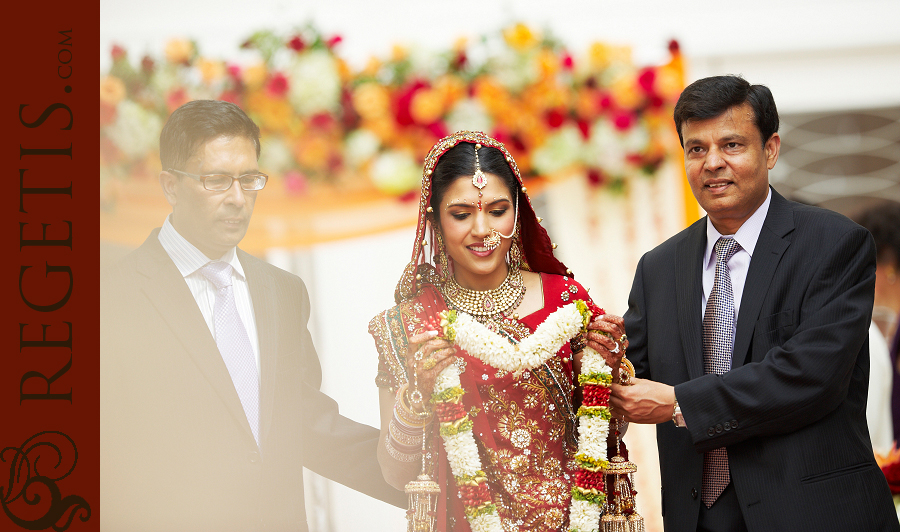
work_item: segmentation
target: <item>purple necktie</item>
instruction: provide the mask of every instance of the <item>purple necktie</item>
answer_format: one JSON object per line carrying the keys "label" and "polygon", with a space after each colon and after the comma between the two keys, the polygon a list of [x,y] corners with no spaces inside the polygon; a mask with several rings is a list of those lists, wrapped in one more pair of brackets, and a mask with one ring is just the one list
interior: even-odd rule
{"label": "purple necktie", "polygon": [[216,342],[230,375],[255,439],[259,444],[259,381],[256,360],[247,331],[239,316],[235,302],[232,284],[232,266],[226,262],[215,261],[207,264],[201,269],[201,273],[216,287],[216,297],[213,316]]}
{"label": "purple necktie", "polygon": [[[703,342],[704,370],[706,374],[723,374],[731,370],[735,323],[736,319],[733,292],[729,270],[727,264],[730,259],[741,247],[734,238],[721,237],[715,244],[716,263],[714,284],[708,299],[703,320]],[[711,507],[723,491],[730,481],[726,448],[722,447],[705,453],[701,499],[707,508]]]}

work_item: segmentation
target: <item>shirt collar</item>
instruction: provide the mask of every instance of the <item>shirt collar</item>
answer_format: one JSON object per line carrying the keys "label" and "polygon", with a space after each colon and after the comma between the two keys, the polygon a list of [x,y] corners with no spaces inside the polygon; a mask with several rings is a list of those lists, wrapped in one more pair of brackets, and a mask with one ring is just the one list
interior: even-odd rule
{"label": "shirt collar", "polygon": [[[741,226],[733,236],[741,247],[744,250],[752,257],[756,245],[767,214],[771,199],[771,186],[767,190],[767,197],[763,203]],[[707,236],[707,241],[703,261],[704,267],[708,268],[712,259],[715,244],[721,236],[729,236],[720,234],[707,216],[706,230]]]}
{"label": "shirt collar", "polygon": [[[159,241],[182,275],[186,277],[194,273],[212,260],[183,237],[170,222],[171,215],[166,217],[158,236]],[[236,247],[232,247],[218,261],[229,263],[235,272],[242,280],[245,276],[241,263],[237,256]]]}

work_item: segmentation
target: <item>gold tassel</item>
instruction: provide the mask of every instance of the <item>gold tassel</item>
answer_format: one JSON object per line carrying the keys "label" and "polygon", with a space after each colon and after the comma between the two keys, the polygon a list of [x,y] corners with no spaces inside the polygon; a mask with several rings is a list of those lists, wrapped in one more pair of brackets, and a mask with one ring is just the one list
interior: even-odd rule
{"label": "gold tassel", "polygon": [[601,532],[629,532],[628,527],[627,518],[623,515],[615,515],[607,513],[601,517]]}
{"label": "gold tassel", "polygon": [[632,514],[628,516],[628,524],[629,532],[645,532],[645,530],[642,516],[640,516],[637,512],[633,512]]}
{"label": "gold tassel", "polygon": [[428,456],[427,449],[428,430],[423,428],[422,447],[422,469],[416,480],[411,481],[405,485],[405,491],[408,495],[408,506],[407,515],[408,525],[407,532],[434,532],[438,499],[441,493],[440,486],[427,473],[427,465],[426,460]]}
{"label": "gold tassel", "polygon": [[407,512],[408,532],[433,532],[435,523],[437,501],[441,492],[440,487],[423,469],[422,473],[414,480],[406,484],[405,491],[409,496],[409,508]]}

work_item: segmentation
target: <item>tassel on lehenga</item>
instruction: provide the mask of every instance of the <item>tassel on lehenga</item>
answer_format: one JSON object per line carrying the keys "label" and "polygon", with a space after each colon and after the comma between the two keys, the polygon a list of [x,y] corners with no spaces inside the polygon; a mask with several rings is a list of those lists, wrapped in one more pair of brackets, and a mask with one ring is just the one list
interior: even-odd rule
{"label": "tassel on lehenga", "polygon": [[408,525],[407,532],[433,532],[435,523],[438,498],[441,492],[440,486],[427,474],[426,461],[426,436],[428,431],[424,431],[423,436],[422,470],[416,479],[406,484],[405,491],[408,495],[409,499],[407,514]]}

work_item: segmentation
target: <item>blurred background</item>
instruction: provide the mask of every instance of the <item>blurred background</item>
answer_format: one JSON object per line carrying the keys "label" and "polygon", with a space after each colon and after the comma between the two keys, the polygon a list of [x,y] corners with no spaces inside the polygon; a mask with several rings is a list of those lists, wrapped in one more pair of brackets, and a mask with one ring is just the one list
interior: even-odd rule
{"label": "blurred background", "polygon": [[[262,128],[261,170],[273,176],[258,201],[243,249],[301,276],[310,288],[313,311],[310,326],[324,370],[323,389],[338,401],[345,416],[378,427],[376,376],[377,355],[366,325],[375,314],[393,304],[393,291],[412,249],[422,159],[436,139],[458,129],[481,129],[505,141],[525,175],[531,197],[563,260],[600,306],[614,314],[624,314],[635,265],[642,254],[703,215],[684,182],[680,147],[671,120],[671,109],[685,84],[708,75],[737,74],[772,89],[781,116],[782,154],[771,176],[772,185],[788,198],[852,214],[877,201],[900,198],[900,3],[896,0],[765,0],[739,5],[717,2],[526,0],[453,4],[405,0],[253,1],[100,0],[101,201],[101,266],[136,248],[170,211],[157,184],[159,131],[171,111],[192,98],[228,99],[241,105]],[[313,531],[403,530],[405,514],[307,472],[310,525]],[[645,516],[648,532],[661,531],[659,480],[654,427],[631,426],[626,439],[637,467],[638,511]]]}

